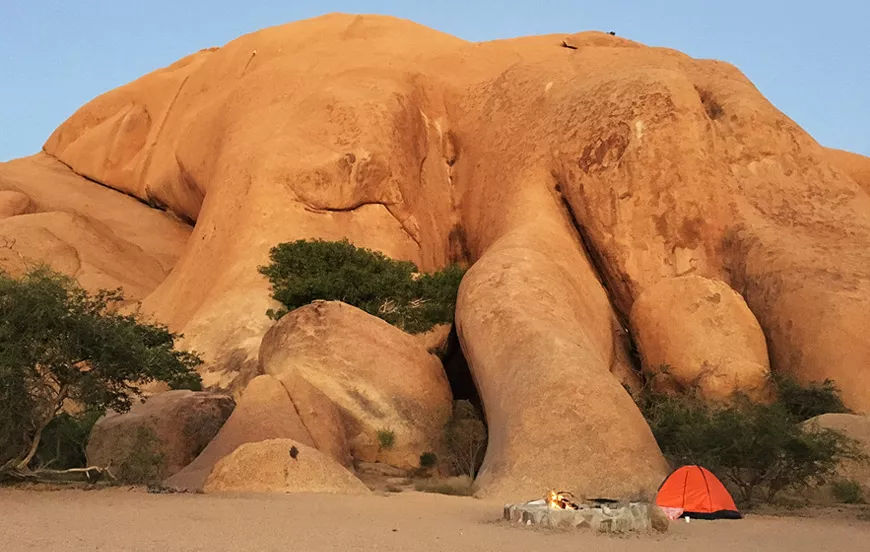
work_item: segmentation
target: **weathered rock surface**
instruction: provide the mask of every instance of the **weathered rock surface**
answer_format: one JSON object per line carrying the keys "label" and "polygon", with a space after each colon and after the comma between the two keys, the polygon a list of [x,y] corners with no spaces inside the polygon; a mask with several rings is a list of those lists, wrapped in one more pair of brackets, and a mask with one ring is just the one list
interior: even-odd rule
{"label": "weathered rock surface", "polygon": [[[344,303],[318,301],[288,313],[266,333],[260,351],[260,361],[264,372],[284,382],[291,396],[300,408],[303,421],[310,431],[323,425],[305,415],[305,395],[298,390],[305,385],[315,389],[337,407],[342,418],[337,427],[343,429],[352,456],[358,460],[370,462],[378,461],[404,468],[418,467],[421,453],[440,450],[444,426],[448,420],[452,405],[451,392],[440,361],[425,350],[414,337],[379,319]],[[378,431],[392,431],[395,442],[391,448],[379,447]],[[337,426],[331,420],[328,428]]]}
{"label": "weathered rock surface", "polygon": [[25,194],[21,192],[13,190],[0,190],[0,219],[11,217],[17,215],[24,214],[30,211],[32,204],[30,198]]}
{"label": "weathered rock surface", "polygon": [[[803,423],[808,427],[835,430],[856,441],[862,452],[870,458],[870,416],[839,413],[829,413],[814,417]],[[844,460],[840,465],[836,473],[837,478],[853,480],[861,486],[865,499],[870,497],[870,463],[850,460]]]}
{"label": "weathered rock surface", "polygon": [[141,300],[155,289],[165,278],[180,255],[190,234],[190,226],[164,213],[151,208],[135,200],[80,177],[57,161],[44,154],[0,164],[0,269],[17,275],[42,262],[61,272],[76,278],[82,286],[89,290],[122,288],[128,300]]}
{"label": "weathered rock surface", "polygon": [[616,359],[610,325],[612,315],[604,292],[584,256],[570,246],[571,236],[565,227],[537,220],[533,231],[521,228],[497,241],[467,273],[460,288],[457,312],[458,334],[483,401],[489,434],[486,456],[476,482],[478,495],[507,498],[540,495],[541,489],[566,488],[588,497],[629,498],[652,496],[668,469],[648,426],[628,394],[609,370]]}
{"label": "weathered rock surface", "polygon": [[[632,301],[661,279],[690,273],[721,280],[740,292],[765,331],[774,370],[788,371],[804,382],[830,378],[840,382],[847,404],[858,410],[870,409],[867,363],[870,347],[866,340],[856,340],[852,328],[865,326],[870,315],[870,280],[867,267],[870,260],[870,196],[830,162],[824,150],[790,120],[768,103],[737,70],[723,63],[695,61],[674,53],[656,72],[634,65],[629,54],[606,74],[570,91],[576,124],[562,123],[575,134],[560,142],[561,164],[557,172],[565,197],[582,226],[620,310],[629,312]],[[579,62],[601,63],[581,54]]]}
{"label": "weathered rock surface", "polygon": [[[124,414],[110,413],[99,419],[93,428],[87,446],[87,454],[89,465],[118,467],[141,447],[147,445],[156,456],[162,456],[162,465],[157,471],[159,475],[168,476],[177,472],[192,461],[210,442],[230,415],[235,405],[230,397],[216,393],[175,390],[152,396],[143,403],[136,404]],[[148,443],[142,442],[142,430],[146,431],[144,440]]]}
{"label": "weathered rock surface", "polygon": [[[252,443],[245,443],[218,462],[205,484],[204,491],[209,492],[274,492],[297,493],[311,492],[326,493],[363,494],[370,492],[365,485],[349,471],[326,455],[315,449],[290,439],[273,439]],[[290,455],[294,447],[296,451],[295,458]]]}
{"label": "weathered rock surface", "polygon": [[291,370],[285,372],[278,378],[289,394],[299,415],[310,435],[317,449],[327,454],[344,466],[349,466],[352,461],[351,452],[343,415],[338,406],[322,391],[312,383],[307,380],[298,372]]}
{"label": "weathered rock surface", "polygon": [[632,305],[631,322],[634,337],[643,360],[643,367],[659,390],[674,391],[697,390],[703,398],[718,400],[728,399],[734,392],[741,392],[752,398],[761,399],[767,394],[769,371],[767,348],[761,327],[741,296],[722,281],[692,275],[665,279],[645,290]]}
{"label": "weathered rock surface", "polygon": [[166,486],[177,489],[192,491],[201,490],[207,478],[217,462],[243,444],[271,439],[288,438],[309,446],[315,446],[312,438],[299,416],[284,386],[276,379],[270,376],[263,375],[255,378],[247,385],[231,415],[201,453],[189,464],[164,482]]}
{"label": "weathered rock surface", "polygon": [[867,192],[870,193],[870,157],[865,156],[841,150],[827,148],[826,151],[829,159],[834,166],[842,170]]}

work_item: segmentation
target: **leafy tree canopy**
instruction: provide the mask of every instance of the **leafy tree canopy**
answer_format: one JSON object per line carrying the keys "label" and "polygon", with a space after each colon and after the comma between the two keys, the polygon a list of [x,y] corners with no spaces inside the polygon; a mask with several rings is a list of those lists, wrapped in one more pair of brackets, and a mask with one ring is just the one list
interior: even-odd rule
{"label": "leafy tree canopy", "polygon": [[776,374],[771,377],[781,405],[798,421],[803,421],[816,416],[827,413],[842,413],[849,412],[842,401],[838,389],[833,381],[829,379],[819,382],[812,382],[807,385],[802,385],[789,375],[781,374]]}
{"label": "leafy tree canopy", "polygon": [[101,291],[93,296],[80,288],[73,280],[44,268],[38,268],[17,279],[0,272],[0,444],[0,473],[27,472],[36,454],[44,429],[69,406],[81,412],[101,412],[106,409],[126,411],[144,383],[162,381],[174,388],[200,388],[200,378],[194,369],[201,361],[195,354],[174,350],[176,336],[163,326],[141,322],[135,314],[122,314],[113,309],[123,300],[120,291]]}
{"label": "leafy tree canopy", "polygon": [[411,333],[426,331],[436,324],[453,322],[457,290],[465,271],[455,265],[431,274],[420,274],[412,262],[392,260],[381,253],[355,246],[346,241],[299,240],[278,245],[270,251],[270,264],[259,269],[272,283],[273,298],[282,304],[283,308],[277,311],[270,310],[267,314],[276,320],[290,311],[316,300],[338,300],[357,307]]}

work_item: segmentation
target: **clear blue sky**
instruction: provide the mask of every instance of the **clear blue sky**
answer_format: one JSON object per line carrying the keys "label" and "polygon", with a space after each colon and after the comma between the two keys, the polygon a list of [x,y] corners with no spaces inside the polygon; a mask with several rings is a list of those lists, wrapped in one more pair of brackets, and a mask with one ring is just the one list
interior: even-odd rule
{"label": "clear blue sky", "polygon": [[240,35],[261,28],[334,11],[387,14],[404,17],[469,40],[476,41],[523,35],[598,29],[645,43],[676,48],[696,57],[724,59],[738,66],[778,108],[787,114],[823,144],[870,155],[870,0],[736,0],[724,1],[680,0],[476,1],[430,0],[426,1],[174,0],[0,0],[0,161],[35,153],[55,127],[89,99],[204,47],[221,45]]}

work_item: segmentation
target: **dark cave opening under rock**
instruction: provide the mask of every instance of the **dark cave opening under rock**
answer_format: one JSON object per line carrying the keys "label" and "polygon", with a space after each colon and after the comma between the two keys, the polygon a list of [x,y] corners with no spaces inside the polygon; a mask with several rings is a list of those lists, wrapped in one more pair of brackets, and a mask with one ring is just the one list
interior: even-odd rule
{"label": "dark cave opening under rock", "polygon": [[456,475],[466,474],[474,477],[480,469],[486,451],[488,439],[488,429],[483,404],[463,351],[454,325],[451,329],[440,355],[453,397],[453,411],[451,420],[445,428],[445,436],[449,453],[450,462]]}
{"label": "dark cave opening under rock", "polygon": [[455,325],[451,329],[444,349],[440,355],[453,396],[454,401],[459,400],[466,400],[470,402],[482,413],[483,407],[476,385],[461,347]]}

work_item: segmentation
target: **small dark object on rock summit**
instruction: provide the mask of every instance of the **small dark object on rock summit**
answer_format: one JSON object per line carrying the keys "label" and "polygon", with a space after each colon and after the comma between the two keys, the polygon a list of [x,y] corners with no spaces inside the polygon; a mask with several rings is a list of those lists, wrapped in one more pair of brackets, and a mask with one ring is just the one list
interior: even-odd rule
{"label": "small dark object on rock summit", "polygon": [[298,455],[299,451],[297,447],[296,446],[292,446],[289,451],[291,458],[296,459]]}

